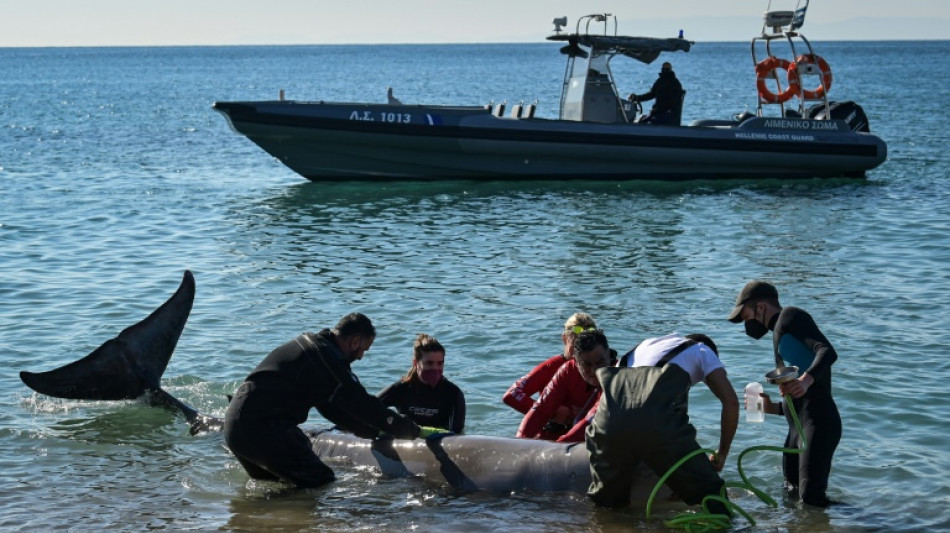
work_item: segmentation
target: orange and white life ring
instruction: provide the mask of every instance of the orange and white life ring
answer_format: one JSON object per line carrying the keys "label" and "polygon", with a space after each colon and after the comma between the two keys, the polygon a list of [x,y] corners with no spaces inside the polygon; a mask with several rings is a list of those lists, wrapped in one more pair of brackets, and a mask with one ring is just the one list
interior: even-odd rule
{"label": "orange and white life ring", "polygon": [[822,99],[831,87],[833,80],[833,74],[827,62],[821,57],[815,54],[805,54],[797,57],[794,63],[789,66],[788,76],[790,80],[794,77],[797,83],[800,85],[801,69],[806,66],[811,65],[816,65],[818,69],[820,78],[820,82],[818,87],[812,90],[805,89],[801,90],[801,97],[806,100],[815,100]]}
{"label": "orange and white life ring", "polygon": [[[800,88],[798,82],[798,78],[791,75],[790,69],[793,64],[786,60],[774,56],[770,56],[755,65],[755,70],[757,77],[757,89],[759,97],[766,103],[782,103],[787,101],[799,93]],[[782,70],[788,72],[788,87],[783,91],[776,93],[770,91],[766,83],[768,79],[775,79],[774,70]]]}

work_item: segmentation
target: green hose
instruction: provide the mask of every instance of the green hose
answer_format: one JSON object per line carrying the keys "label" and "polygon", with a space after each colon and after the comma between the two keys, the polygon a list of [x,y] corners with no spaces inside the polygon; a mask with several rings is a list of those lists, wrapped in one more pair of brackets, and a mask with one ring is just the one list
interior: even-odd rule
{"label": "green hose", "polygon": [[[710,513],[706,504],[711,501],[717,501],[741,515],[752,525],[756,524],[755,520],[738,505],[728,500],[726,494],[727,488],[740,488],[750,491],[765,503],[773,507],[777,507],[776,501],[752,485],[742,468],[742,460],[748,452],[765,450],[786,453],[802,453],[807,447],[806,439],[796,411],[793,405],[791,396],[785,395],[785,402],[802,442],[802,447],[798,449],[773,446],[753,446],[742,451],[737,458],[737,467],[742,483],[734,482],[724,484],[719,495],[707,495],[701,502],[702,512],[695,513],[689,512],[682,513],[663,523],[669,527],[681,527],[692,533],[702,533],[728,529],[731,523],[729,515]],[[686,455],[675,463],[660,479],[651,493],[646,506],[646,518],[650,519],[653,500],[667,479],[684,463],[698,454],[716,453],[708,449],[699,449]]]}

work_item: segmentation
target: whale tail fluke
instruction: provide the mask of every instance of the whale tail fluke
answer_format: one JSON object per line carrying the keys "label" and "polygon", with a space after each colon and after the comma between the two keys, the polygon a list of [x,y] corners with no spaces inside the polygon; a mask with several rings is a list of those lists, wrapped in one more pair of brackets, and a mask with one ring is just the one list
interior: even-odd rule
{"label": "whale tail fluke", "polygon": [[44,395],[68,399],[91,400],[113,400],[134,399],[145,396],[149,404],[179,409],[192,425],[192,434],[215,426],[201,423],[201,419],[216,420],[199,413],[162,390],[160,382],[189,316],[195,296],[195,280],[190,270],[185,272],[179,288],[167,301],[143,320],[121,331],[118,336],[107,341],[87,356],[64,366],[45,372],[36,373],[20,371],[21,380],[30,388]]}

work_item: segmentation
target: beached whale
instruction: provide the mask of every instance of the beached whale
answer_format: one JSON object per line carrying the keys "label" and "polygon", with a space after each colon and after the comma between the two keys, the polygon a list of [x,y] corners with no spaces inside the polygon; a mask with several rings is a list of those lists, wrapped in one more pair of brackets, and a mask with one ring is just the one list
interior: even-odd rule
{"label": "beached whale", "polygon": [[[316,454],[323,459],[341,458],[360,466],[376,467],[385,476],[421,476],[465,491],[518,492],[572,492],[586,494],[591,481],[588,452],[584,444],[565,444],[536,440],[467,435],[449,436],[436,439],[408,441],[386,439],[368,440],[335,430],[306,429]],[[186,271],[179,287],[173,296],[141,322],[127,328],[82,359],[50,371],[39,373],[24,371],[20,373],[21,380],[35,391],[50,396],[71,399],[111,400],[142,399],[150,404],[179,411],[189,423],[193,434],[221,430],[223,419],[203,414],[162,390],[160,382],[192,308],[196,283],[191,272]],[[659,478],[645,466],[641,466],[631,496],[631,504],[643,506]],[[667,500],[672,493],[664,486],[657,497]]]}

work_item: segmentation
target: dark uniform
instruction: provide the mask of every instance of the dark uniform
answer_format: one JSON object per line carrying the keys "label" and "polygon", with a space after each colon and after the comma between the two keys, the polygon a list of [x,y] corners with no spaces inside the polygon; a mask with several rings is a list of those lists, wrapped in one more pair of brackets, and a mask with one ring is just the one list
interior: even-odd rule
{"label": "dark uniform", "polygon": [[380,400],[366,391],[352,372],[349,363],[334,342],[334,335],[328,328],[316,334],[305,333],[272,351],[251,373],[239,388],[229,405],[225,416],[224,433],[225,442],[252,478],[289,481],[301,487],[318,487],[336,479],[332,470],[321,462],[312,449],[310,440],[297,425],[306,422],[310,408],[316,408],[320,414],[340,428],[364,438],[374,438],[382,431],[397,438],[410,439],[418,437],[420,428],[410,420],[386,408]]}
{"label": "dark uniform", "polygon": [[378,395],[385,405],[396,408],[398,412],[407,416],[420,426],[443,428],[459,434],[463,431],[466,411],[464,395],[460,388],[443,377],[434,388],[419,380],[399,381],[389,386]]}
{"label": "dark uniform", "polygon": [[[835,350],[819,329],[811,316],[801,308],[785,307],[774,318],[771,326],[777,366],[794,365],[811,376],[814,380],[804,396],[792,401],[801,422],[807,446],[801,454],[783,454],[783,471],[787,486],[790,490],[798,490],[802,501],[811,505],[826,506],[830,503],[826,495],[833,455],[842,435],[842,425],[839,412],[831,393],[831,365],[838,359]],[[789,430],[785,443],[786,448],[802,448],[802,439],[784,403],[778,403],[787,420]]]}
{"label": "dark uniform", "polygon": [[654,83],[650,91],[642,95],[633,95],[636,101],[646,101],[656,99],[650,114],[644,121],[649,123],[671,125],[679,125],[683,93],[682,86],[672,70],[664,68],[660,73],[658,78]]}

